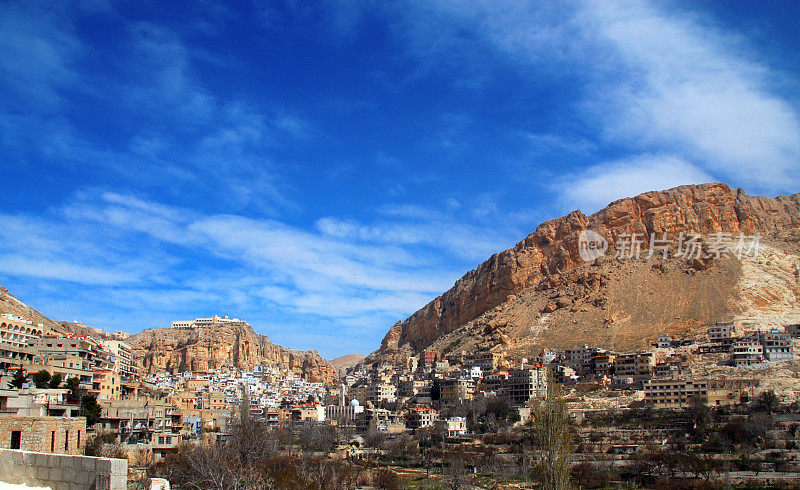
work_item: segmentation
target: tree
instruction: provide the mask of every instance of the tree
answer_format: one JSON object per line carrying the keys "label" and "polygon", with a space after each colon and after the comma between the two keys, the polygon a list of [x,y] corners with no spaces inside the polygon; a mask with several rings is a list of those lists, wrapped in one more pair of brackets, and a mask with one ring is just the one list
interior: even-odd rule
{"label": "tree", "polygon": [[101,407],[97,403],[95,396],[84,396],[81,401],[81,414],[86,417],[86,421],[87,427],[92,426],[99,421],[101,414]]}
{"label": "tree", "polygon": [[62,375],[60,374],[56,374],[54,375],[53,375],[48,384],[48,388],[55,389],[59,387],[62,381]]}
{"label": "tree", "polygon": [[770,414],[778,411],[780,407],[780,400],[773,390],[768,390],[761,393],[753,402],[753,409],[757,412],[765,412]]}
{"label": "tree", "polygon": [[704,428],[710,420],[711,416],[711,411],[706,404],[704,399],[698,396],[692,396],[689,402],[688,414],[695,428],[698,429]]}
{"label": "tree", "polygon": [[24,384],[28,382],[27,376],[22,368],[19,368],[15,374],[13,378],[9,383],[9,388],[21,389]]}
{"label": "tree", "polygon": [[71,403],[76,403],[81,401],[83,390],[80,386],[80,378],[72,376],[66,380],[65,387],[70,390],[67,396],[67,401]]}
{"label": "tree", "polygon": [[35,384],[36,388],[43,389],[47,388],[51,379],[51,376],[49,372],[45,370],[41,370],[31,375],[31,381]]}
{"label": "tree", "polygon": [[569,488],[572,453],[572,436],[569,429],[569,417],[565,401],[559,385],[554,382],[552,372],[548,371],[547,399],[537,407],[533,426],[537,455],[537,471],[544,489],[559,490]]}
{"label": "tree", "polygon": [[387,468],[381,468],[376,474],[372,483],[377,487],[386,490],[400,490],[401,481],[397,473]]}
{"label": "tree", "polygon": [[452,490],[459,490],[468,486],[470,478],[467,456],[463,451],[450,451],[442,454],[441,458],[443,482],[445,483],[446,487]]}

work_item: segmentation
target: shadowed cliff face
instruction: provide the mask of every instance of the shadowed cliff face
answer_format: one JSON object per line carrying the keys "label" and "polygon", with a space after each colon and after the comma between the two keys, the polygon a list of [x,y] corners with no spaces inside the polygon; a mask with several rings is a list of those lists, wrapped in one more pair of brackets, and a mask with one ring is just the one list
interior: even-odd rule
{"label": "shadowed cliff face", "polygon": [[443,336],[505,302],[510,296],[537,285],[547,285],[555,277],[585,264],[578,254],[578,237],[582,230],[591,229],[607,240],[610,248],[607,254],[613,256],[615,240],[623,234],[642,233],[646,249],[651,232],[676,237],[682,232],[708,235],[718,232],[752,235],[758,232],[766,238],[797,243],[800,236],[800,194],[773,198],[747,196],[742,190],[733,190],[727,185],[718,183],[678,187],[670,190],[649,192],[636,197],[618,200],[589,217],[578,211],[544,223],[514,247],[494,255],[458,280],[452,288],[403,321],[393,325],[385,337],[379,350],[371,355],[370,360],[401,350],[416,352],[430,345]]}
{"label": "shadowed cliff face", "polygon": [[234,367],[240,369],[250,369],[258,365],[277,367],[285,371],[291,371],[313,382],[332,382],[334,378],[334,371],[331,365],[315,351],[295,351],[272,343],[267,336],[256,334],[249,324],[243,322],[234,324],[222,324],[192,329],[163,328],[147,330],[129,338],[128,341],[141,358],[144,372],[151,373],[161,371],[174,372],[191,371],[199,372],[226,367]]}

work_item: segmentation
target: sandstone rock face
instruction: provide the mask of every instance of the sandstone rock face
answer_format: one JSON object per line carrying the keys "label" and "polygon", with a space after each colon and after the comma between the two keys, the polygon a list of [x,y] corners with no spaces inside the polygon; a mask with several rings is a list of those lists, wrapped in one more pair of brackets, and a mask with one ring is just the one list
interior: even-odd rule
{"label": "sandstone rock face", "polygon": [[129,338],[128,341],[141,358],[144,372],[151,373],[160,371],[175,372],[190,371],[199,372],[227,367],[241,369],[250,369],[258,365],[277,367],[286,372],[291,371],[313,382],[332,382],[335,376],[333,367],[315,351],[296,351],[272,343],[267,336],[256,334],[249,324],[242,322],[233,324],[220,324],[191,329],[162,328],[146,330]]}
{"label": "sandstone rock face", "polygon": [[[508,301],[510,297],[530,288],[541,290],[557,287],[559,283],[582,284],[587,288],[595,290],[601,282],[601,271],[587,272],[578,252],[578,238],[581,231],[588,229],[593,230],[607,240],[610,248],[606,256],[613,256],[617,238],[624,234],[640,233],[646,249],[652,232],[660,237],[663,232],[674,239],[682,232],[707,236],[717,232],[752,235],[758,232],[765,238],[796,244],[800,241],[800,194],[772,198],[747,196],[742,190],[733,190],[725,184],[713,183],[679,187],[664,191],[655,191],[616,201],[589,217],[578,211],[544,223],[514,247],[494,255],[458,280],[453,287],[402,322],[394,325],[386,335],[379,350],[372,354],[368,360],[390,357],[401,350],[406,353],[418,352],[450,333]],[[569,310],[573,300],[557,292],[537,309],[537,314],[548,314],[558,310]],[[576,310],[588,307],[607,308],[608,297],[594,295],[589,306],[572,306]],[[698,262],[686,266],[701,275],[712,264]],[[664,265],[654,264],[652,273],[664,273]]]}

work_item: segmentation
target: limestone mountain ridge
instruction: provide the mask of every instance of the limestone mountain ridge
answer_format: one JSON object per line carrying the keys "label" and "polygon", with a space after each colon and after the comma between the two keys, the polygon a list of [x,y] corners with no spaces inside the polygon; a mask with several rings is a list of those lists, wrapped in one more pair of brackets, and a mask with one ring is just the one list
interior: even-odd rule
{"label": "limestone mountain ridge", "polygon": [[[760,322],[771,325],[800,318],[797,300],[800,296],[800,194],[771,198],[747,195],[742,189],[735,190],[720,182],[650,192],[616,201],[588,217],[578,210],[544,223],[514,247],[495,254],[459,279],[453,287],[401,322],[391,326],[378,349],[363,362],[396,361],[430,347],[444,352],[499,349],[529,354],[538,348],[555,347],[567,348],[583,341],[610,348],[634,348],[645,345],[661,332],[690,335],[709,322],[731,320],[743,324]],[[660,238],[664,233],[673,238],[683,233],[707,236],[717,234],[760,236],[764,254],[758,258],[742,260],[730,256],[715,260],[644,259],[623,261],[614,258],[618,238],[635,234],[643,239],[643,250],[649,249],[651,233]],[[582,231],[591,230],[607,241],[609,248],[606,255],[589,263],[581,259],[578,246]]]}

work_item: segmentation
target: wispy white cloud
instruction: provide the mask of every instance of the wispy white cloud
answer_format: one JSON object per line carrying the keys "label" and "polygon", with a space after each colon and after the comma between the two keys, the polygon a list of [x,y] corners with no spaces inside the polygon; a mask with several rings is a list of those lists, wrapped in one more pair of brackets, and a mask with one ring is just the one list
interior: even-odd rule
{"label": "wispy white cloud", "polygon": [[[287,324],[322,323],[369,344],[377,339],[385,326],[413,312],[452,285],[468,266],[441,266],[460,254],[462,263],[473,265],[479,253],[482,260],[500,246],[496,238],[474,226],[456,223],[450,214],[407,205],[403,211],[414,216],[398,222],[382,220],[371,225],[332,217],[319,220],[313,229],[304,229],[275,220],[203,213],[126,194],[88,189],[79,193],[65,205],[36,216],[2,216],[4,226],[0,232],[0,269],[4,278],[46,279],[52,287],[62,283],[65,290],[74,290],[74,283],[81,286],[73,299],[52,290],[49,308],[99,322],[99,327],[134,330],[165,324],[178,312],[211,313],[223,306],[259,322]],[[304,347],[285,332],[269,332],[273,338]],[[104,298],[100,304],[94,299],[91,314],[81,307],[93,293]],[[146,304],[148,315],[136,310]]]}
{"label": "wispy white cloud", "polygon": [[632,197],[648,191],[667,189],[681,185],[703,183],[713,181],[713,177],[698,167],[682,159],[668,155],[645,155],[629,159],[605,162],[588,168],[573,176],[562,177],[551,187],[561,198],[561,202],[565,209],[580,209],[587,214],[593,213],[615,200],[626,197]]}
{"label": "wispy white cloud", "polygon": [[[632,160],[654,154],[668,154],[684,160],[714,180],[724,180],[757,192],[777,193],[796,190],[800,177],[796,170],[800,155],[800,118],[795,104],[781,93],[777,81],[793,75],[781,73],[753,52],[744,36],[721,30],[710,17],[670,8],[668,4],[601,2],[566,4],[531,0],[502,2],[411,2],[391,11],[397,22],[396,37],[406,54],[420,61],[420,70],[433,71],[445,67],[457,73],[464,64],[489,70],[499,55],[537,84],[556,84],[565,79],[576,86],[574,98],[563,105],[564,128],[574,128],[572,121],[581,121],[580,133],[561,131],[555,138],[537,134],[532,142],[538,148],[562,146],[563,153],[575,153],[575,147],[561,145],[567,141],[581,141],[579,154],[601,157],[606,146]],[[445,139],[456,144],[459,138]],[[529,128],[518,128],[524,134]]]}
{"label": "wispy white cloud", "polygon": [[621,137],[636,147],[643,143],[675,149],[709,171],[759,189],[777,190],[798,184],[797,163],[800,159],[800,124],[795,106],[777,94],[771,83],[778,75],[762,60],[753,60],[743,40],[721,32],[713,26],[684,14],[672,15],[642,3],[627,5],[594,2],[589,5],[590,21],[612,45],[629,71],[611,92],[603,111],[607,136],[614,141]]}

